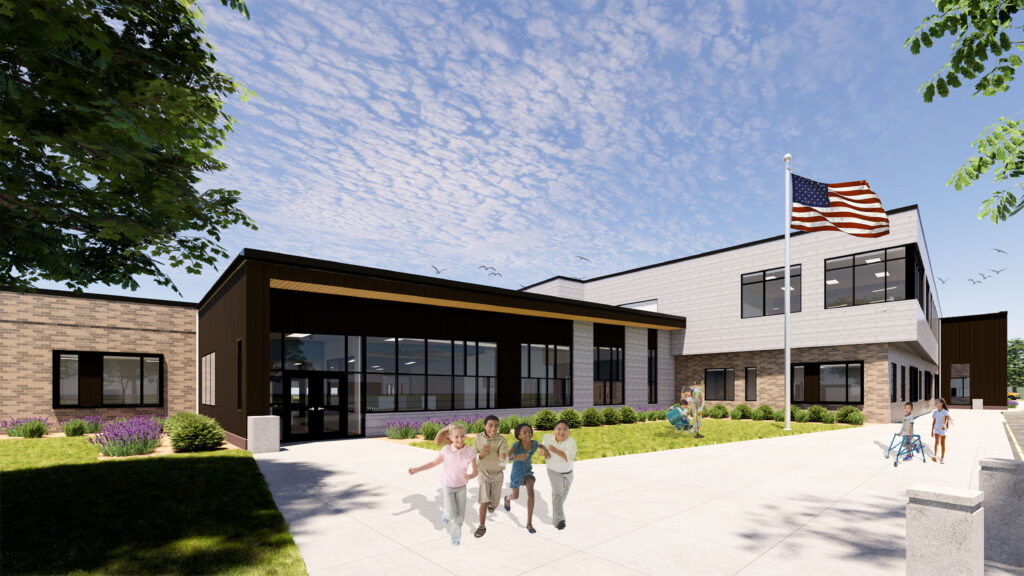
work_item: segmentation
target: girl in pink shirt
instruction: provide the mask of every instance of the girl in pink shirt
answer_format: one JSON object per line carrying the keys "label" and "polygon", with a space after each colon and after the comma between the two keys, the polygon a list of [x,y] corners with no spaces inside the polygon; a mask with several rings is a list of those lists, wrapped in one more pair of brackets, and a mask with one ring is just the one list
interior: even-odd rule
{"label": "girl in pink shirt", "polygon": [[[442,523],[447,525],[452,545],[460,545],[461,531],[466,509],[467,481],[477,476],[476,452],[465,445],[466,431],[461,423],[453,423],[438,432],[434,443],[443,446],[438,457],[428,463],[418,467],[407,469],[410,475],[432,468],[443,463],[442,476],[442,487],[444,507],[442,515]],[[468,467],[472,467],[472,473],[467,473]]]}

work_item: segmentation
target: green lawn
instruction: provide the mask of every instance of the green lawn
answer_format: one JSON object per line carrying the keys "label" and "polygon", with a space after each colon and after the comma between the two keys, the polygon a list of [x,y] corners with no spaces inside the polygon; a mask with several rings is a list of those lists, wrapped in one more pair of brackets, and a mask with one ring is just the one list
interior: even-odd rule
{"label": "green lawn", "polygon": [[83,437],[0,441],[0,573],[7,574],[307,574],[299,552],[250,452],[238,450],[105,461],[97,461],[98,451]]}
{"label": "green lawn", "polygon": [[[652,422],[572,429],[571,435],[575,438],[578,447],[577,460],[581,460],[740,441],[787,435],[817,432],[852,427],[845,424],[797,423],[793,421],[791,431],[784,431],[782,422],[703,418],[701,432],[704,438],[696,439],[685,433],[676,433],[674,427],[665,420]],[[412,443],[413,446],[440,450],[433,442],[420,441]],[[545,463],[542,454],[538,451],[533,458],[534,463]],[[534,439],[540,441],[547,432],[535,431]],[[511,446],[513,439],[511,434],[505,434]],[[468,437],[467,444],[472,445],[473,439]]]}

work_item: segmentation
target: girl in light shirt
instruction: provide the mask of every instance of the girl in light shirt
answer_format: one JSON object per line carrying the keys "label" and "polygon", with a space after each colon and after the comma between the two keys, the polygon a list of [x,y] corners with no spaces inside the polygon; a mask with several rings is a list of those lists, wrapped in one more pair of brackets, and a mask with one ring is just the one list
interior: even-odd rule
{"label": "girl in light shirt", "polygon": [[[466,510],[467,481],[477,476],[476,453],[474,449],[465,445],[466,431],[462,424],[452,423],[438,432],[434,442],[443,447],[438,457],[426,464],[408,469],[410,475],[432,468],[443,463],[442,478],[442,487],[444,507],[442,514],[442,524],[447,525],[452,545],[459,546],[461,539],[461,532]],[[472,472],[466,473],[471,466]]]}

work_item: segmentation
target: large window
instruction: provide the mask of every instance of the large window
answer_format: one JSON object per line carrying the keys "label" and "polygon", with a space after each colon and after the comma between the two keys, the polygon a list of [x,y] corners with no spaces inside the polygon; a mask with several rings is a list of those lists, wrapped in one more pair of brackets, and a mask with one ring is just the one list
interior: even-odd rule
{"label": "large window", "polygon": [[950,378],[950,404],[970,404],[971,400],[970,377],[959,377],[955,378]]}
{"label": "large window", "polygon": [[794,364],[791,369],[792,389],[792,397],[794,402],[841,404],[863,404],[863,363],[859,361],[805,364]]}
{"label": "large window", "polygon": [[[769,270],[741,275],[741,289],[742,293],[741,316],[744,318],[783,314],[785,302],[784,297],[784,267]],[[797,264],[790,267],[791,283],[791,297],[790,302],[791,312],[801,312],[801,266]]]}
{"label": "large window", "polygon": [[825,260],[825,308],[834,308],[908,299],[907,282],[908,246],[891,248]]}
{"label": "large window", "polygon": [[624,404],[623,384],[624,378],[624,357],[622,348],[612,347],[594,347],[594,397],[593,401],[595,405]]}
{"label": "large window", "polygon": [[54,385],[53,407],[157,406],[162,405],[162,356],[155,355],[91,352],[53,351]]}
{"label": "large window", "polygon": [[728,369],[705,369],[705,398],[709,400],[730,401],[734,400],[735,370],[730,368]]}
{"label": "large window", "polygon": [[571,351],[569,346],[559,346],[547,344],[521,344],[521,407],[537,407],[568,406],[572,405],[571,380]]}

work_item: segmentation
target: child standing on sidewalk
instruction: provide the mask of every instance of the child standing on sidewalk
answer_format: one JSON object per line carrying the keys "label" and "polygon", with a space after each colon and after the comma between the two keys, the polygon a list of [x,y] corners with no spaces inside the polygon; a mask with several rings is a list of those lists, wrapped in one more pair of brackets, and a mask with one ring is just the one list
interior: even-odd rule
{"label": "child standing on sidewalk", "polygon": [[564,420],[559,420],[554,427],[554,435],[546,434],[541,443],[550,453],[547,460],[547,471],[552,488],[552,517],[555,527],[560,530],[565,529],[564,503],[573,480],[573,466],[577,450],[575,440],[570,437],[570,430],[568,422]]}
{"label": "child standing on sidewalk", "polygon": [[[437,458],[427,464],[407,469],[410,475],[432,468],[443,463],[442,480],[442,487],[444,507],[442,515],[442,523],[447,525],[452,545],[459,545],[461,540],[461,531],[466,509],[466,483],[477,475],[476,452],[465,445],[466,431],[462,424],[452,423],[438,432],[434,442],[443,447]],[[472,472],[467,474],[467,468],[472,466]]]}
{"label": "child standing on sidewalk", "polygon": [[488,511],[494,512],[498,505],[501,495],[505,462],[509,448],[505,437],[499,433],[499,420],[497,416],[489,415],[484,420],[484,433],[475,435],[474,448],[478,454],[479,488],[478,498],[479,508],[479,526],[473,535],[478,539],[486,533],[486,515]]}
{"label": "child standing on sidewalk", "polygon": [[[945,442],[948,429],[951,420],[948,409],[943,398],[937,398],[935,401],[936,410],[932,413],[933,422],[932,427],[932,432],[935,442],[932,460],[935,461],[937,455],[939,463],[944,463],[945,447]],[[941,456],[939,456],[939,448],[940,444],[942,449]]]}

